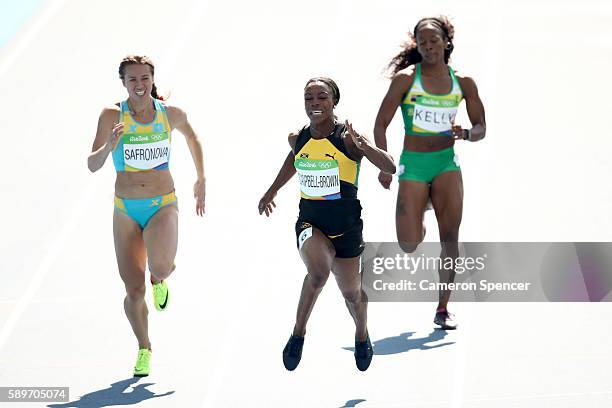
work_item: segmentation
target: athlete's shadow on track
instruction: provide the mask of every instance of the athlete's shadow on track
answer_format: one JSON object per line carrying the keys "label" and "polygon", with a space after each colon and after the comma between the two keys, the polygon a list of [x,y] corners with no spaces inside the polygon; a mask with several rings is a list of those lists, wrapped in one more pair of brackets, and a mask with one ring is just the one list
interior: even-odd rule
{"label": "athlete's shadow on track", "polygon": [[359,403],[367,401],[364,399],[353,399],[355,400],[349,400],[342,406],[338,408],[355,408]]}
{"label": "athlete's shadow on track", "polygon": [[[450,345],[454,344],[456,342],[447,342],[439,344],[428,345],[428,343],[436,342],[444,339],[447,335],[446,330],[434,329],[427,337],[415,338],[410,338],[416,332],[406,332],[399,335],[378,340],[373,342],[374,355],[384,355],[397,354],[416,349],[421,350],[428,350]],[[346,350],[354,351],[354,347],[342,347]]]}
{"label": "athlete's shadow on track", "polygon": [[139,384],[133,387],[130,393],[123,392],[140,380],[137,378],[130,378],[112,384],[111,387],[89,393],[82,396],[76,401],[60,404],[54,404],[46,406],[52,408],[67,408],[71,407],[82,408],[97,408],[120,405],[134,405],[146,400],[154,398],[163,397],[174,393],[174,391],[170,391],[163,394],[157,394],[145,388],[154,384],[148,383]]}

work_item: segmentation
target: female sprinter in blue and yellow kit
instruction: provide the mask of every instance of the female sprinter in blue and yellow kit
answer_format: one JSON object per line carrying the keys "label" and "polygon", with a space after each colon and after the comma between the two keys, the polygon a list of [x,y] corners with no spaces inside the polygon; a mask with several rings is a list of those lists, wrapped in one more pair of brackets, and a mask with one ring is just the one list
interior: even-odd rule
{"label": "female sprinter in blue and yellow kit", "polygon": [[145,376],[149,374],[149,363],[151,355],[151,345],[148,335],[148,311],[144,300],[145,288],[145,267],[148,262],[153,290],[154,304],[157,310],[165,310],[169,300],[169,291],[165,281],[174,269],[174,261],[177,250],[178,226],[178,212],[173,180],[168,168],[171,146],[171,131],[176,128],[185,136],[197,170],[197,180],[194,186],[194,196],[196,200],[196,213],[201,217],[204,213],[205,185],[202,146],[183,111],[177,107],[164,105],[158,97],[154,79],[154,65],[147,56],[126,56],[119,65],[119,75],[128,93],[128,99],[104,109],[100,115],[96,135],[88,161],[89,170],[94,172],[100,169],[111,153],[117,175],[115,186],[115,209],[113,219],[114,242],[119,272],[126,288],[124,309],[138,342],[139,350],[133,376]]}
{"label": "female sprinter in blue and yellow kit", "polygon": [[[396,210],[396,222],[397,238],[403,250],[413,252],[424,237],[423,215],[430,197],[437,218],[442,249],[441,257],[457,258],[459,228],[462,216],[463,194],[462,174],[453,147],[456,140],[464,139],[474,142],[484,138],[486,129],[484,108],[473,79],[456,73],[448,64],[453,48],[454,28],[446,17],[423,18],[419,21],[404,48],[391,62],[389,66],[393,74],[392,82],[379,110],[374,131],[376,145],[383,150],[387,149],[386,130],[399,106],[402,112],[405,126],[404,146],[398,171],[399,187]],[[445,329],[453,329],[457,326],[452,315],[448,313],[447,306],[450,296],[450,290],[440,292],[434,322]],[[462,98],[466,103],[467,112],[473,128],[464,130],[453,122]],[[453,282],[455,273],[453,269],[445,270],[440,268],[440,282]],[[378,179],[385,188],[389,188],[392,177],[381,172]]]}
{"label": "female sprinter in blue and yellow kit", "polygon": [[295,326],[283,353],[283,363],[288,370],[294,370],[300,362],[307,322],[315,302],[332,271],[356,325],[355,340],[355,358],[358,369],[364,371],[369,367],[373,354],[372,347],[367,330],[367,298],[361,287],[360,273],[360,255],[363,250],[361,208],[357,195],[357,184],[361,159],[365,156],[382,171],[392,173],[396,170],[391,156],[374,146],[364,137],[355,132],[350,124],[337,123],[333,110],[340,98],[340,92],[334,81],[328,78],[313,78],[307,82],[304,92],[305,109],[311,123],[296,134],[289,134],[290,151],[274,182],[259,202],[259,212],[269,216],[275,206],[274,199],[278,191],[297,171],[301,190],[300,210],[295,229],[298,249],[307,270],[300,295]]}

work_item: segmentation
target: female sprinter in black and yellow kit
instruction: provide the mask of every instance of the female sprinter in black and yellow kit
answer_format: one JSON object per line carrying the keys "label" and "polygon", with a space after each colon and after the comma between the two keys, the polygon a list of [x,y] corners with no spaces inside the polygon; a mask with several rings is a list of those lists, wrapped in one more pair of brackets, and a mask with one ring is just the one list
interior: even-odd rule
{"label": "female sprinter in black and yellow kit", "polygon": [[361,158],[365,156],[382,172],[395,173],[395,166],[390,155],[374,146],[369,140],[355,132],[349,123],[343,124],[337,123],[333,110],[340,98],[340,92],[334,81],[328,78],[313,78],[307,82],[304,92],[305,109],[310,121],[309,125],[296,134],[289,134],[290,151],[274,182],[259,202],[259,212],[269,216],[275,206],[273,199],[278,191],[297,171],[301,190],[300,213],[295,227],[299,252],[307,269],[299,301],[295,326],[283,353],[283,363],[288,370],[294,370],[300,362],[307,322],[315,302],[329,276],[330,269],[334,274],[348,309],[356,324],[355,343],[355,358],[358,369],[364,371],[369,367],[373,353],[367,329],[367,298],[361,287],[360,270],[360,255],[363,250],[361,208],[357,195],[357,183]]}

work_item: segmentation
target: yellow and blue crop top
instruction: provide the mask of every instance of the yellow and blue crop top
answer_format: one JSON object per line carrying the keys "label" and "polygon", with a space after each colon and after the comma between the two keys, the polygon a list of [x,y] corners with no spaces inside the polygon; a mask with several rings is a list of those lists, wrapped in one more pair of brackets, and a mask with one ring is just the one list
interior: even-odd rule
{"label": "yellow and blue crop top", "polygon": [[155,116],[151,122],[144,124],[136,121],[131,115],[127,101],[120,102],[119,122],[125,123],[123,136],[112,153],[113,160],[116,171],[135,172],[159,170],[168,170],[171,146],[171,131],[165,106],[158,99],[154,99]]}

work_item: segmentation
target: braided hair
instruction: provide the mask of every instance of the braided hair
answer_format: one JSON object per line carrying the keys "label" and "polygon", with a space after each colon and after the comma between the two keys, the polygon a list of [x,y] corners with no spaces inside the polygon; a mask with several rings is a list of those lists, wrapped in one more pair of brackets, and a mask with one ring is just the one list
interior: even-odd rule
{"label": "braided hair", "polygon": [[[142,55],[128,55],[123,58],[119,66],[119,76],[122,81],[125,79],[125,71],[127,66],[136,64],[143,65],[148,65],[151,71],[151,75],[154,76],[154,72],[155,68],[153,62],[149,57]],[[167,100],[169,96],[165,95],[158,95],[157,89],[155,83],[152,84],[151,95],[152,97],[159,100]]]}

